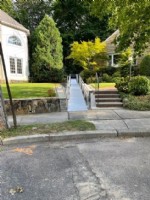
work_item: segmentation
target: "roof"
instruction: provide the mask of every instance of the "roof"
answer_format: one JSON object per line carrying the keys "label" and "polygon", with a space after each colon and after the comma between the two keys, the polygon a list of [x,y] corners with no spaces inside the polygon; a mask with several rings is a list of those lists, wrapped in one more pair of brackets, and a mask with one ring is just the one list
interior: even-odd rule
{"label": "roof", "polygon": [[22,25],[15,20],[10,16],[2,10],[0,8],[0,24],[2,24],[9,27],[19,30],[25,32],[28,36],[29,34],[30,33],[28,29],[27,29]]}
{"label": "roof", "polygon": [[115,39],[119,36],[119,30],[117,30],[105,40],[106,44],[106,48],[108,53],[111,54],[115,53],[116,45],[114,43]]}

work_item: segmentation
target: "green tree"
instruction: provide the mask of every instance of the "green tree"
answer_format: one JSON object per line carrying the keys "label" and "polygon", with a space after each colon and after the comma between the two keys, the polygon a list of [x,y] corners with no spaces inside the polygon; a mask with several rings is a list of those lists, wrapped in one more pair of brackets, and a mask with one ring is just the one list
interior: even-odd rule
{"label": "green tree", "polygon": [[110,26],[112,27],[119,28],[120,34],[119,41],[119,45],[120,49],[123,49],[128,47],[132,44],[134,48],[135,52],[140,53],[147,47],[148,42],[150,42],[150,29],[149,27],[150,23],[150,19],[149,15],[150,11],[150,1],[148,0],[135,0],[137,1],[129,0],[123,0],[125,1],[119,0],[93,0],[92,7],[92,13],[100,18],[105,15],[106,15],[106,13],[111,15],[110,20]]}
{"label": "green tree", "polygon": [[33,39],[34,43],[33,42],[32,59],[32,66],[31,71],[32,75],[36,81],[40,81],[41,77],[47,75],[45,74],[53,68],[61,69],[63,67],[62,58],[63,58],[62,53],[62,40],[60,36],[59,30],[57,28],[55,23],[52,18],[51,18],[47,15],[45,15],[45,16],[36,29],[33,35]]}
{"label": "green tree", "polygon": [[127,48],[127,49],[122,52],[121,51],[119,62],[118,61],[119,66],[122,66],[120,67],[130,65],[131,59],[133,56],[133,52],[131,48]]}
{"label": "green tree", "polygon": [[49,15],[51,12],[51,3],[53,0],[19,0],[15,0],[14,3],[15,10],[16,16],[15,16],[17,20],[32,32],[44,17],[46,13],[47,14]]}
{"label": "green tree", "polygon": [[[53,17],[56,22],[61,34],[62,38],[63,48],[63,54],[65,59],[70,53],[70,46],[73,42],[74,41],[79,41],[77,42],[84,41],[93,40],[96,38],[94,37],[99,37],[103,40],[109,36],[112,31],[113,30],[108,29],[108,15],[104,16],[100,21],[98,17],[92,16],[91,17],[90,10],[90,4],[92,0],[56,0],[53,5]],[[82,69],[77,65],[74,64],[76,63],[72,63],[72,60],[64,59],[65,71],[68,73],[79,73]]]}
{"label": "green tree", "polygon": [[2,0],[0,4],[0,9],[4,11],[10,15],[13,16],[14,12],[14,8],[13,5],[12,0]]}
{"label": "green tree", "polygon": [[139,68],[140,72],[140,75],[150,76],[150,54],[148,55],[146,55],[142,60],[140,64],[140,70]]}
{"label": "green tree", "polygon": [[83,69],[88,70],[86,69],[91,70],[96,72],[100,67],[104,67],[106,64],[106,58],[107,60],[106,51],[106,45],[103,41],[102,43],[99,38],[95,38],[95,40],[94,42],[90,41],[86,42],[84,41],[80,43],[78,42],[74,42],[71,46],[71,54],[66,58],[70,59],[74,59],[74,61],[80,64],[83,68]]}

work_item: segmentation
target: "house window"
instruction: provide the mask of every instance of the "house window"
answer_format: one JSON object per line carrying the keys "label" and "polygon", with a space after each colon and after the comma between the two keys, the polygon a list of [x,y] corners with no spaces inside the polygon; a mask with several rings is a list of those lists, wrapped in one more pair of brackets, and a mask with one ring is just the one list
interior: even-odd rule
{"label": "house window", "polygon": [[14,36],[10,36],[8,39],[8,43],[13,44],[19,46],[21,46],[21,41],[18,37]]}
{"label": "house window", "polygon": [[15,59],[14,58],[10,58],[10,72],[13,74],[15,74]]}
{"label": "house window", "polygon": [[17,59],[17,72],[18,74],[22,74],[22,60],[21,59]]}
{"label": "house window", "polygon": [[115,54],[114,57],[114,64],[117,65],[120,58],[120,55],[119,54]]}
{"label": "house window", "polygon": [[22,60],[18,58],[10,58],[10,73],[13,74],[22,74]]}
{"label": "house window", "polygon": [[118,54],[113,54],[109,55],[109,65],[113,67],[117,67],[118,66],[118,62],[120,58],[120,55]]}

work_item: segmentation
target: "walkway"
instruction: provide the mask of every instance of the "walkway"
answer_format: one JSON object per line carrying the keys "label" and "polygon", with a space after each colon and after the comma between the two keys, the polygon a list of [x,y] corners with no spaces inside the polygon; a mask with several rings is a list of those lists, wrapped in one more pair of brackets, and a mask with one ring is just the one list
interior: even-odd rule
{"label": "walkway", "polygon": [[69,113],[71,111],[87,111],[87,107],[85,101],[80,87],[78,83],[77,84],[77,80],[72,78],[70,82],[70,91],[68,103],[68,109]]}
{"label": "walkway", "polygon": [[[109,110],[111,109],[95,110],[89,110],[85,112],[79,111],[81,112],[69,112],[69,117],[71,120],[80,119],[90,121],[94,123],[96,127],[97,130],[116,130],[123,129],[125,130],[130,129],[139,130],[144,128],[146,130],[150,130],[150,111],[134,111],[122,109],[120,108],[121,109],[117,109]],[[17,118],[18,125],[39,124],[43,124],[57,122],[61,122],[66,121],[68,120],[68,116],[67,112],[59,112],[55,113],[36,114],[24,115],[18,115]],[[12,125],[12,116],[9,116],[8,119],[10,124]]]}

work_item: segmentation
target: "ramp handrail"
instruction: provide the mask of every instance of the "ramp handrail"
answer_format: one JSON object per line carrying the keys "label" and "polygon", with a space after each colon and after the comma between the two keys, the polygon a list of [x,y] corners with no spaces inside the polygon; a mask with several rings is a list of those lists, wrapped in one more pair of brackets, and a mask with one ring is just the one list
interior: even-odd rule
{"label": "ramp handrail", "polygon": [[84,96],[84,98],[87,104],[89,109],[91,109],[92,105],[92,96],[95,90],[92,89],[94,88],[92,88],[83,81],[82,77],[78,74],[76,74],[76,78],[79,84],[81,89]]}
{"label": "ramp handrail", "polygon": [[70,75],[66,77],[68,78],[67,79],[66,92],[66,98],[68,101],[70,94],[70,87],[71,79],[71,75]]}

